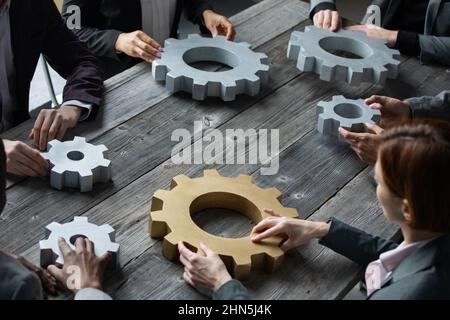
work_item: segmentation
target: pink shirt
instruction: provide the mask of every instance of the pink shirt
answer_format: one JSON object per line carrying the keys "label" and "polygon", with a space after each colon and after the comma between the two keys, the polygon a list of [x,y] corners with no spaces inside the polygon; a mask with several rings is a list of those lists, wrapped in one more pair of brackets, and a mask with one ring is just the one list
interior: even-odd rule
{"label": "pink shirt", "polygon": [[388,279],[392,273],[400,264],[406,258],[420,246],[426,243],[431,241],[432,240],[427,240],[410,244],[401,243],[397,248],[392,250],[385,252],[381,254],[379,259],[369,264],[366,270],[365,275],[368,296],[382,287]]}

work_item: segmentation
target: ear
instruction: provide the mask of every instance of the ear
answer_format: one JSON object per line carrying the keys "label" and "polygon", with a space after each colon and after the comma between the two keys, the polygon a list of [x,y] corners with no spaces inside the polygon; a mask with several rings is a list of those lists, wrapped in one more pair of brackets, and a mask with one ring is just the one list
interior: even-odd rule
{"label": "ear", "polygon": [[404,199],[403,200],[403,217],[405,221],[409,224],[411,224],[412,220],[411,208],[410,207],[408,200]]}

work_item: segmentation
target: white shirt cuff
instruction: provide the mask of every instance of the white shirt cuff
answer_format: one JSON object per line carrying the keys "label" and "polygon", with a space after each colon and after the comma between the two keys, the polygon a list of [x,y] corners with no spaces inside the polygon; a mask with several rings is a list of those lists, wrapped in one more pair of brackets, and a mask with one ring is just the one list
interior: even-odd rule
{"label": "white shirt cuff", "polygon": [[79,122],[81,122],[87,119],[90,115],[92,111],[93,105],[88,103],[85,103],[81,101],[77,100],[68,100],[70,101],[66,101],[60,106],[62,107],[68,105],[80,107],[80,108],[84,109],[80,117]]}
{"label": "white shirt cuff", "polygon": [[76,294],[73,300],[112,300],[112,298],[107,294],[100,290],[93,288],[86,288],[79,290]]}

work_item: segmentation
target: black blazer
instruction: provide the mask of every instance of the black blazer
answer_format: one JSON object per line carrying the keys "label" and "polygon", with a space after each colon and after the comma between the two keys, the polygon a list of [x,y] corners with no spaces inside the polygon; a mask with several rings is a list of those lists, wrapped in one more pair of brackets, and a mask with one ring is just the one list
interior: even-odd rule
{"label": "black blazer", "polygon": [[63,94],[63,100],[78,100],[98,106],[101,102],[103,93],[102,73],[97,60],[89,51],[83,43],[79,41],[73,33],[67,29],[53,1],[49,0],[12,0],[10,10],[11,38],[15,69],[15,95],[17,99],[18,109],[14,117],[15,126],[29,118],[29,94],[30,86],[41,52],[50,64],[67,82]]}
{"label": "black blazer", "polygon": [[[140,0],[65,0],[63,8],[63,18],[68,19],[72,13],[68,11],[69,6],[76,5],[81,9],[81,29],[73,30],[77,35],[100,60],[105,73],[105,77],[108,78],[127,69],[141,61],[122,54],[118,55],[115,49],[115,44],[120,33],[127,33],[142,29],[142,19],[141,4]],[[178,29],[183,9],[190,21],[198,25],[202,28],[202,32],[207,32],[202,23],[202,14],[205,10],[213,8],[206,0],[178,0],[177,3],[175,17],[171,32],[171,37],[177,38],[178,34]]]}
{"label": "black blazer", "polygon": [[[410,255],[394,270],[386,283],[379,290],[374,292],[368,299],[373,300],[411,300],[450,299],[450,233],[436,239],[420,247]],[[377,238],[332,218],[329,234],[320,240],[320,244],[325,246],[361,265],[365,269],[370,263],[379,259],[380,254],[396,248],[398,244],[394,242]],[[214,293],[213,298],[218,300],[249,299],[249,294],[239,281],[231,280]]]}

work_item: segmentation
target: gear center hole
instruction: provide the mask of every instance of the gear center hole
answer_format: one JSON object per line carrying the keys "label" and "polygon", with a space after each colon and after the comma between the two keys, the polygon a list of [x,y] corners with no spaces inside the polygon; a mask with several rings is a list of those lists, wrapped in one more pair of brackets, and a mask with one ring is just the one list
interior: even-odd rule
{"label": "gear center hole", "polygon": [[249,236],[255,224],[259,222],[261,218],[260,212],[254,204],[241,196],[229,193],[209,193],[199,197],[192,202],[190,209],[192,219],[196,225],[206,232],[219,237],[236,239]]}
{"label": "gear center hole", "polygon": [[238,65],[239,61],[238,57],[234,54],[222,48],[212,47],[199,47],[197,48],[193,48],[185,52],[183,56],[185,63],[194,68],[202,71],[215,72],[223,72],[228,71],[234,68]]}
{"label": "gear center hole", "polygon": [[372,55],[373,53],[372,49],[365,43],[358,41],[354,39],[342,37],[325,37],[319,41],[319,46],[324,50],[333,55],[349,59],[364,59]]}
{"label": "gear center hole", "polygon": [[67,152],[67,156],[70,160],[75,161],[82,161],[80,160],[84,159],[84,154],[82,152],[78,151],[72,151],[68,153]]}
{"label": "gear center hole", "polygon": [[359,118],[363,116],[363,110],[357,105],[345,103],[341,104],[339,104],[334,107],[334,112],[340,116],[344,118],[351,119],[355,119]]}
{"label": "gear center hole", "polygon": [[77,234],[77,235],[72,236],[69,240],[72,245],[75,245],[76,241],[79,238],[85,239],[89,238],[84,235]]}

